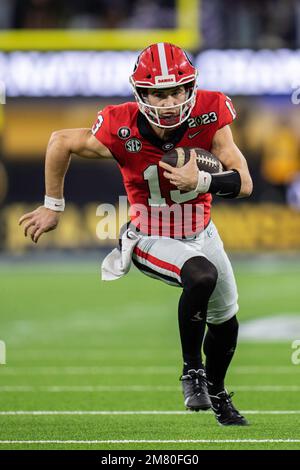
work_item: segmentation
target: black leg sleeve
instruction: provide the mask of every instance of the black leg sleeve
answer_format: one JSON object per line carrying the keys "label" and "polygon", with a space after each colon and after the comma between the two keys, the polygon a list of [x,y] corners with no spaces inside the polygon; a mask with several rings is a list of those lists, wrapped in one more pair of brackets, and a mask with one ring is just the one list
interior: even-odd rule
{"label": "black leg sleeve", "polygon": [[224,388],[224,381],[226,373],[234,354],[237,342],[238,334],[238,323],[236,315],[229,320],[219,325],[208,324],[208,330],[205,337],[204,344],[204,352],[206,356],[206,373],[209,384],[208,390],[210,394],[214,395],[225,389]]}
{"label": "black leg sleeve", "polygon": [[204,257],[198,256],[190,259],[183,265],[181,272],[181,278],[183,287],[183,291],[179,301],[178,314],[179,327],[184,365],[184,374],[190,369],[199,369],[202,365],[201,349],[206,325],[207,308],[209,299],[215,287],[217,279],[217,271],[214,265]]}

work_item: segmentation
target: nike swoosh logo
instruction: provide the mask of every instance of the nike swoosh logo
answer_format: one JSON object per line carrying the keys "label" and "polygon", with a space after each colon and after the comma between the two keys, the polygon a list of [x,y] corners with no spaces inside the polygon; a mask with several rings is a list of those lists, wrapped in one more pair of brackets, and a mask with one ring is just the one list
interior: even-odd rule
{"label": "nike swoosh logo", "polygon": [[203,131],[203,129],[200,130],[193,134],[189,134],[188,136],[191,140],[193,138]]}
{"label": "nike swoosh logo", "polygon": [[220,191],[219,191],[215,194],[219,196],[224,196],[232,194],[232,193],[233,192],[223,193]]}

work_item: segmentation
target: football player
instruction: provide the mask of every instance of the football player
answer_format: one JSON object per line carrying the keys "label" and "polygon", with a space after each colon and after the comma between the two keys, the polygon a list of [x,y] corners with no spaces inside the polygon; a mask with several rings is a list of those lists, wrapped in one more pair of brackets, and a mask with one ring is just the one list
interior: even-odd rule
{"label": "football player", "polygon": [[[234,406],[224,384],[225,376],[235,351],[238,336],[237,305],[237,289],[232,268],[217,230],[210,216],[212,194],[227,198],[248,197],[252,191],[252,183],[245,158],[233,141],[230,125],[237,115],[230,98],[219,92],[196,90],[197,71],[181,48],[169,43],[156,43],[144,49],[139,56],[130,79],[136,101],[105,107],[98,115],[92,129],[75,129],[55,131],[52,135],[47,149],[45,169],[46,193],[44,205],[20,218],[19,224],[24,223],[24,232],[37,242],[42,234],[56,227],[65,205],[63,194],[64,179],[72,153],[85,158],[114,158],[118,163],[131,207],[146,207],[149,212],[142,212],[137,221],[136,214],[131,215],[131,225],[137,228],[141,236],[133,251],[132,260],[139,270],[146,275],[181,288],[182,292],[179,300],[178,315],[183,361],[182,383],[185,407],[196,411],[212,408],[219,423],[223,425],[246,425],[247,421]],[[218,157],[226,171],[217,175],[199,171],[193,151],[188,162],[179,169],[159,160],[169,150],[183,147],[206,149]],[[189,206],[189,230],[183,217],[164,218],[154,208],[162,211],[175,206]],[[202,207],[202,218],[197,216],[197,208]],[[202,344],[206,358],[205,366],[202,357]]]}

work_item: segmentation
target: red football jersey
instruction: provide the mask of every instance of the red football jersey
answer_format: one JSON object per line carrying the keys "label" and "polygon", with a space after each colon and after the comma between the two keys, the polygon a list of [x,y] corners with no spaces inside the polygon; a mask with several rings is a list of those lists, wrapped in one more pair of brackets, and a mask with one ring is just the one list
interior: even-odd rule
{"label": "red football jersey", "polygon": [[94,136],[109,149],[118,163],[123,179],[129,202],[131,207],[130,214],[131,221],[144,233],[151,235],[160,235],[174,237],[190,236],[199,232],[209,224],[212,194],[198,194],[193,191],[180,191],[163,176],[163,169],[158,166],[158,162],[166,152],[176,147],[199,147],[210,151],[213,138],[217,130],[232,122],[236,115],[231,99],[219,92],[198,90],[196,96],[196,102],[189,118],[180,126],[173,131],[170,140],[165,141],[156,136],[146,118],[139,110],[137,103],[129,102],[119,105],[106,106],[100,113],[92,129]]}

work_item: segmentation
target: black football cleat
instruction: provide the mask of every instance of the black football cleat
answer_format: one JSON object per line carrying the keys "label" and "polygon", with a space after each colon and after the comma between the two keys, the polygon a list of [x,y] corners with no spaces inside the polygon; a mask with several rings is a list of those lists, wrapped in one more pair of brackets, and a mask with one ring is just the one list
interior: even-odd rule
{"label": "black football cleat", "polygon": [[234,406],[232,402],[231,398],[234,394],[232,391],[229,395],[226,390],[225,390],[215,395],[209,395],[212,405],[211,407],[219,424],[225,426],[245,426],[249,424],[247,420],[242,416]]}
{"label": "black football cleat", "polygon": [[194,370],[196,369],[190,369],[186,375],[181,375],[180,380],[182,381],[182,385],[184,397],[184,403],[187,409],[192,411],[207,410],[211,408],[211,402],[208,394],[207,385],[206,375],[203,369]]}

